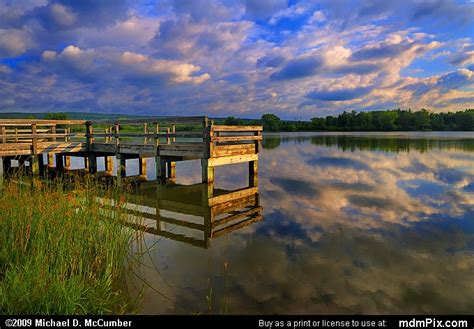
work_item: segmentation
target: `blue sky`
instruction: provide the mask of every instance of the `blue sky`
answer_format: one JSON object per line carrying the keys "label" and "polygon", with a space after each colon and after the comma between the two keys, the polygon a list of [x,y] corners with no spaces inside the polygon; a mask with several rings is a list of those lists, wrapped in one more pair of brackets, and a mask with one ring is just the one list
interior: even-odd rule
{"label": "blue sky", "polygon": [[385,0],[350,1],[338,0],[305,1],[289,0],[165,0],[161,1],[79,0],[0,0],[0,112],[23,111],[75,111],[159,115],[188,115],[203,114],[222,117],[230,115],[254,118],[270,111],[285,119],[306,119],[316,116],[340,113],[345,110],[371,110],[393,108],[427,108],[435,112],[474,108],[474,2],[470,0],[389,1]]}

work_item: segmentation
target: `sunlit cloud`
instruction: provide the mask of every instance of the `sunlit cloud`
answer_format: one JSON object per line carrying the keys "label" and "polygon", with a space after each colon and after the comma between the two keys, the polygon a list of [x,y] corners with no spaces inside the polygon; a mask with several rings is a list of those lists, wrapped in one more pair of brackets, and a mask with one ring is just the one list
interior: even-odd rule
{"label": "sunlit cloud", "polygon": [[316,115],[336,114],[344,110],[367,110],[404,107],[413,109],[426,108],[437,111],[458,110],[471,106],[474,93],[470,73],[474,64],[472,35],[474,11],[472,2],[445,0],[434,2],[414,2],[406,0],[397,2],[375,1],[361,3],[346,1],[323,1],[319,3],[303,0],[292,2],[276,0],[254,1],[207,0],[203,2],[168,0],[160,2],[32,0],[18,2],[0,1],[0,64],[8,69],[3,69],[1,98],[15,100],[1,103],[0,111],[62,111],[73,110],[153,114],[206,114],[214,116],[236,116],[258,117],[268,111],[287,118],[310,118]]}

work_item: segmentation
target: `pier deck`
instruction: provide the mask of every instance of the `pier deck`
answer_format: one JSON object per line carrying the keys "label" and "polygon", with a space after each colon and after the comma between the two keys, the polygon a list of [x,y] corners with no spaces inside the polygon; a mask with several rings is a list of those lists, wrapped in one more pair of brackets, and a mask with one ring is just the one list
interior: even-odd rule
{"label": "pier deck", "polygon": [[[32,176],[40,176],[51,171],[58,173],[70,170],[70,156],[83,157],[85,170],[91,174],[97,174],[97,159],[104,156],[105,170],[103,174],[112,176],[114,161],[119,182],[126,174],[126,159],[139,159],[139,176],[146,176],[147,158],[155,158],[157,180],[175,179],[175,162],[200,158],[202,170],[202,181],[213,186],[214,176],[214,167],[229,164],[249,162],[249,186],[257,186],[258,155],[262,136],[262,126],[234,126],[216,125],[204,115],[195,117],[161,117],[132,120],[58,120],[0,119],[0,181],[12,168],[12,160],[17,160],[20,167],[25,167]],[[212,196],[212,187],[208,191]]]}

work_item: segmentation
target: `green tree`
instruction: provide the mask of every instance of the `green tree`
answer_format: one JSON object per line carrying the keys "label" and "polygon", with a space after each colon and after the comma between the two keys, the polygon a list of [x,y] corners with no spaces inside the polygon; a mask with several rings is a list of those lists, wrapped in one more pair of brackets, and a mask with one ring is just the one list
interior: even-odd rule
{"label": "green tree", "polygon": [[59,112],[55,112],[57,113],[48,113],[45,117],[45,119],[52,120],[67,120],[69,118],[67,114],[65,113]]}
{"label": "green tree", "polygon": [[271,131],[279,131],[281,128],[282,123],[281,122],[280,118],[274,114],[267,113],[267,114],[262,115],[261,120],[264,130]]}
{"label": "green tree", "polygon": [[236,118],[232,116],[230,116],[226,118],[224,122],[225,125],[239,125],[241,120]]}

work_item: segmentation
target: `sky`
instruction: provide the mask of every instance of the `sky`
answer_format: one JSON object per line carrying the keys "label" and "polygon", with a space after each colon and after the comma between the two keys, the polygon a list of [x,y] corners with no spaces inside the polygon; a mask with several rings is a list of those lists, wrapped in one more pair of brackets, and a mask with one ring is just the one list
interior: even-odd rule
{"label": "sky", "polygon": [[308,119],[316,116],[335,115],[344,111],[364,111],[400,108],[417,110],[424,108],[437,112],[474,108],[474,0],[438,0],[414,1],[364,0],[358,1],[336,0],[165,0],[161,1],[91,0],[0,0],[0,112],[80,111],[98,113],[119,113],[143,115],[208,115],[214,117],[232,116],[258,118],[265,113],[274,113],[285,119]]}

